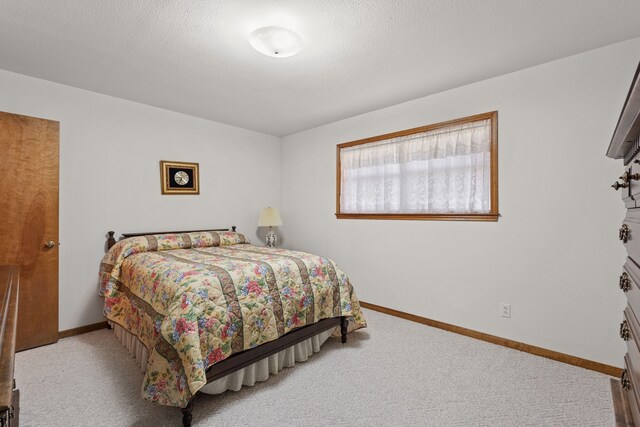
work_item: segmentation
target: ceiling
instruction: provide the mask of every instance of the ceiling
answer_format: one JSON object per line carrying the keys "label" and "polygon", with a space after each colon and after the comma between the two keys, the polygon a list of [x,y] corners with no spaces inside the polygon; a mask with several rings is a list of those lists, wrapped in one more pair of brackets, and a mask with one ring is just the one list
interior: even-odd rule
{"label": "ceiling", "polygon": [[[606,45],[640,36],[640,2],[636,0],[605,1],[601,0],[285,0],[82,0],[1,0],[0,5],[0,68],[113,96],[283,137],[309,128]],[[254,51],[248,43],[248,33],[267,24],[285,26],[299,33],[306,46],[298,55],[285,59],[271,58]]]}

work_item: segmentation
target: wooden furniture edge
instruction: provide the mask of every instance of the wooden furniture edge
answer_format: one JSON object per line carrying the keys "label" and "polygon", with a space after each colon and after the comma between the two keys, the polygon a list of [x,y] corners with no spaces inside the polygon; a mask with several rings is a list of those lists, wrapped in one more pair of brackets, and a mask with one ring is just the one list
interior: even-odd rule
{"label": "wooden furniture edge", "polygon": [[70,329],[64,330],[58,332],[58,339],[61,339],[81,334],[90,332],[101,329],[105,329],[109,327],[107,320],[95,323],[86,325]]}
{"label": "wooden furniture edge", "polygon": [[615,427],[632,427],[634,426],[626,393],[622,388],[620,380],[611,378],[610,381],[611,391],[613,404],[615,419]]}
{"label": "wooden furniture edge", "polygon": [[609,365],[543,348],[513,340],[504,338],[462,327],[416,315],[378,305],[360,301],[362,307],[429,326],[455,333],[499,345],[575,366],[598,372],[615,377],[619,378],[623,369]]}
{"label": "wooden furniture edge", "polygon": [[[640,63],[637,67],[624,103],[617,122],[608,148],[605,156],[615,159],[622,158],[621,153],[621,149],[629,132],[633,127],[636,117],[629,117],[630,111],[637,110],[638,100],[637,96],[634,101],[632,98],[636,89],[636,84],[640,75]],[[626,118],[630,122],[626,123],[627,126],[625,130],[620,128]],[[634,108],[628,109],[631,100],[635,103]]]}
{"label": "wooden furniture edge", "polygon": [[7,278],[0,283],[0,350],[0,425],[6,425],[8,419],[5,417],[17,417],[17,412],[15,406],[17,403],[13,397],[16,395],[14,373],[16,341],[16,335],[18,307],[20,272],[19,266],[2,266],[4,272],[1,277]]}

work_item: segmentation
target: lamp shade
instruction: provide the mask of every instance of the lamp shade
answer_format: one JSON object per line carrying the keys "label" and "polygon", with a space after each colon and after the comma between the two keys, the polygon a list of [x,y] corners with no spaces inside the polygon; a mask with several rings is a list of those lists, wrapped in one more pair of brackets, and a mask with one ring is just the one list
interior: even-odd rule
{"label": "lamp shade", "polygon": [[270,207],[266,207],[261,213],[259,218],[259,222],[258,226],[262,227],[273,226],[282,226],[282,221],[280,215],[277,209]]}

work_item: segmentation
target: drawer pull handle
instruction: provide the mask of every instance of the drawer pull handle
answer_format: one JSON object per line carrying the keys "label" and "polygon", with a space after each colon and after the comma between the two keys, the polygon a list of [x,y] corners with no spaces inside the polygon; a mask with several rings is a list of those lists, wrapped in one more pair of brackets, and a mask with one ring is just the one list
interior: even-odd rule
{"label": "drawer pull handle", "polygon": [[630,231],[629,227],[625,224],[623,224],[621,228],[619,230],[619,240],[623,241],[623,243],[627,243],[629,237]]}
{"label": "drawer pull handle", "polygon": [[640,179],[640,175],[639,173],[633,174],[630,173],[630,168],[629,171],[625,171],[625,173],[619,178],[622,179],[624,183],[627,183],[633,180],[638,180]]}
{"label": "drawer pull handle", "polygon": [[624,321],[620,324],[620,336],[624,341],[628,341],[630,338],[630,332],[629,328],[628,323],[626,320],[622,320]]}
{"label": "drawer pull handle", "polygon": [[627,369],[623,369],[622,373],[620,378],[621,384],[624,390],[630,390],[631,388],[631,382]]}
{"label": "drawer pull handle", "polygon": [[613,188],[617,191],[618,190],[621,188],[627,188],[629,185],[629,183],[620,183],[617,181],[612,185],[610,186]]}
{"label": "drawer pull handle", "polygon": [[631,282],[627,273],[623,272],[619,279],[619,288],[624,292],[625,292],[629,291]]}

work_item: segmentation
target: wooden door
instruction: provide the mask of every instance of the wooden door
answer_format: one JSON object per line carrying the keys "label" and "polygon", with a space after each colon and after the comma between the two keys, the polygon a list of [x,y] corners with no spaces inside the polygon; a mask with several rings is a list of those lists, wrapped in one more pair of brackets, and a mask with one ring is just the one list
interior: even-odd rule
{"label": "wooden door", "polygon": [[59,122],[0,112],[0,264],[10,264],[19,265],[21,269],[16,347],[17,351],[56,342],[58,337],[58,191],[59,169]]}

